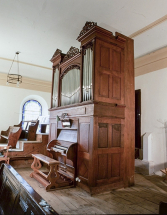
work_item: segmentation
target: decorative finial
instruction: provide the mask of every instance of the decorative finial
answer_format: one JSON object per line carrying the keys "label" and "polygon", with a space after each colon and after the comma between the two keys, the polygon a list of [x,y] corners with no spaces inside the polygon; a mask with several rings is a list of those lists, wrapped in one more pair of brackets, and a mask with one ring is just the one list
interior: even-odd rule
{"label": "decorative finial", "polygon": [[85,25],[77,38],[77,39],[83,35],[88,31],[95,26],[97,26],[97,22],[88,22],[88,20],[85,24]]}
{"label": "decorative finial", "polygon": [[79,49],[72,46],[67,53],[64,58],[63,61],[64,62],[71,58],[81,52],[80,51]]}

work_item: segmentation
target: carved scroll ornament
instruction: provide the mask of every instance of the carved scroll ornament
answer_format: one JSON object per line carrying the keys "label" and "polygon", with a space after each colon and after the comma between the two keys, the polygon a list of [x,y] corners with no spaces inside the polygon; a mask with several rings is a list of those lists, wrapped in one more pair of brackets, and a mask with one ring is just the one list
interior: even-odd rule
{"label": "carved scroll ornament", "polygon": [[64,62],[71,58],[81,52],[80,51],[79,49],[72,46],[67,53],[64,58],[63,61]]}
{"label": "carved scroll ornament", "polygon": [[85,25],[77,38],[77,39],[83,35],[88,31],[95,26],[97,26],[97,22],[88,22],[88,20],[85,24]]}

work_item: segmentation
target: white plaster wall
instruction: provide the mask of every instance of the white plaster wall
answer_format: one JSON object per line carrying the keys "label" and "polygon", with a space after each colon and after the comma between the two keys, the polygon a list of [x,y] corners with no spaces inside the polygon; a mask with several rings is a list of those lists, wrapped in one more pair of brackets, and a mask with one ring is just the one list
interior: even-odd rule
{"label": "white plaster wall", "polygon": [[0,131],[3,130],[7,130],[10,125],[18,124],[20,122],[21,118],[22,110],[22,106],[27,100],[31,99],[35,99],[39,101],[41,103],[42,107],[43,115],[48,115],[48,108],[50,108],[50,102],[51,94],[47,92],[36,91],[34,90],[30,90],[14,87],[4,86],[0,86]]}
{"label": "white plaster wall", "polygon": [[167,128],[165,128],[165,122],[167,126],[167,68],[160,70],[145,74],[146,75],[139,76],[135,78],[135,89],[141,89],[141,135],[142,135],[146,132],[152,132],[152,145],[151,158],[155,165],[155,172],[156,174],[160,174],[159,170],[163,168],[167,165],[165,165],[167,160],[166,156],[167,142],[167,136],[166,132]]}

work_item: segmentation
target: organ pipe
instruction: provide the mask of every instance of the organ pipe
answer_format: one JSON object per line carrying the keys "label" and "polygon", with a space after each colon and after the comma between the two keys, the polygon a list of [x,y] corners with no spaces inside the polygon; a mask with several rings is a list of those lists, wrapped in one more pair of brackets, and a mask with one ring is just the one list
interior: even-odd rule
{"label": "organ pipe", "polygon": [[92,52],[91,48],[87,48],[85,51],[85,52],[83,60],[83,101],[86,101],[91,100],[92,96],[92,73],[93,57],[93,50]]}
{"label": "organ pipe", "polygon": [[58,68],[56,68],[54,74],[53,90],[52,103],[52,107],[57,107],[58,105],[58,86],[59,76],[59,72]]}
{"label": "organ pipe", "polygon": [[61,106],[70,105],[70,104],[79,103],[80,93],[80,70],[78,69],[73,69],[68,72],[68,73],[63,76],[62,82],[61,99]]}

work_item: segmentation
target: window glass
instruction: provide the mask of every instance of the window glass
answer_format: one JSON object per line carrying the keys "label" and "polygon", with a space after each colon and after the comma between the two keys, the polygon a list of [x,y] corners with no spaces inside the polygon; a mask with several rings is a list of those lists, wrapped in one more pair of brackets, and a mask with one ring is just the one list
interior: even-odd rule
{"label": "window glass", "polygon": [[[24,103],[22,113],[22,121],[25,122],[23,121],[28,121],[37,120],[40,115],[41,117],[42,113],[42,107],[40,103],[38,101],[34,100],[28,100],[28,101]],[[26,123],[22,123],[24,124],[22,125],[23,129],[25,129]],[[40,131],[39,127],[38,130],[39,131]]]}

